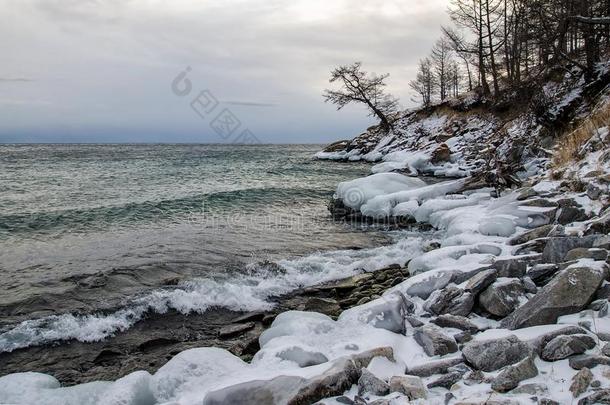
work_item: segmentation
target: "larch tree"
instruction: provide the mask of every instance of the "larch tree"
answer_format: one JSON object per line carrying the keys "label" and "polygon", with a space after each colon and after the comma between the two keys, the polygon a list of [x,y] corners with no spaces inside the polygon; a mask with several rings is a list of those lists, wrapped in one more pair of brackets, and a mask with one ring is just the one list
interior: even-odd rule
{"label": "larch tree", "polygon": [[432,96],[435,86],[435,76],[432,69],[432,64],[429,58],[423,58],[419,63],[416,78],[409,83],[410,87],[421,97],[422,103],[425,107],[431,106]]}
{"label": "larch tree", "polygon": [[323,94],[325,101],[336,105],[338,110],[340,110],[349,104],[356,103],[364,104],[369,111],[370,115],[379,119],[381,129],[387,133],[391,131],[396,113],[398,110],[398,100],[394,97],[385,91],[386,84],[385,81],[389,76],[389,74],[376,75],[368,73],[362,70],[361,62],[357,62],[350,65],[345,65],[335,68],[331,73],[330,83],[338,83],[340,88],[336,90],[330,89],[326,89]]}

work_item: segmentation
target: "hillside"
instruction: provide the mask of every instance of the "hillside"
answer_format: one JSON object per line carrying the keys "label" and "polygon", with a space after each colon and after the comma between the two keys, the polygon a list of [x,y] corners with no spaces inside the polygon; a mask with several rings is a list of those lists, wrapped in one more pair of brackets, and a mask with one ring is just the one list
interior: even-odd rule
{"label": "hillside", "polygon": [[474,92],[430,107],[404,111],[400,113],[394,124],[394,130],[386,136],[376,125],[351,140],[334,143],[315,156],[320,159],[375,162],[371,173],[398,172],[409,175],[425,175],[457,178],[484,174],[490,186],[497,183],[509,185],[542,173],[550,167],[552,150],[563,135],[575,129],[608,94],[608,86],[610,82],[609,63],[599,65],[596,78],[589,83],[585,83],[583,74],[578,68],[561,66],[546,72],[543,77],[530,80],[517,90],[507,90],[500,100],[488,100]]}

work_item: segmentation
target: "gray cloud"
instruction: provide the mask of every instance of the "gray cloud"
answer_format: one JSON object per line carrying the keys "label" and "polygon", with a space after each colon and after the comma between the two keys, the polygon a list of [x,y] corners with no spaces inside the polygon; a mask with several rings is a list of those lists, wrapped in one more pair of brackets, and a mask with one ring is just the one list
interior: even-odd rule
{"label": "gray cloud", "polygon": [[0,135],[17,132],[48,137],[69,127],[72,132],[118,133],[167,133],[169,141],[195,138],[200,142],[219,141],[189,106],[190,98],[178,98],[169,90],[172,79],[187,66],[193,67],[189,76],[195,91],[209,89],[228,105],[271,108],[240,108],[240,120],[266,142],[323,142],[352,136],[372,123],[360,107],[354,107],[338,112],[322,100],[321,93],[328,84],[329,71],[336,65],[361,60],[368,71],[391,74],[388,87],[408,107],[411,97],[408,86],[418,59],[426,55],[439,34],[440,25],[447,22],[446,9],[449,0],[254,0],[227,0],[220,2],[197,0],[174,0],[170,2],[153,2],[141,0],[5,0],[0,3],[0,14],[5,17],[0,29],[3,53],[0,76],[6,78],[37,78],[30,86],[1,86],[0,97],[5,100],[45,100],[45,104],[35,103],[36,115],[27,104],[14,103],[0,110]]}
{"label": "gray cloud", "polygon": [[0,77],[0,82],[6,82],[13,83],[18,82],[16,83],[23,82],[30,82],[34,81],[33,79],[25,78],[19,78],[21,77],[13,78],[6,78]]}
{"label": "gray cloud", "polygon": [[274,107],[277,105],[273,103],[258,102],[244,101],[227,101],[224,103],[231,105],[237,106],[254,107]]}

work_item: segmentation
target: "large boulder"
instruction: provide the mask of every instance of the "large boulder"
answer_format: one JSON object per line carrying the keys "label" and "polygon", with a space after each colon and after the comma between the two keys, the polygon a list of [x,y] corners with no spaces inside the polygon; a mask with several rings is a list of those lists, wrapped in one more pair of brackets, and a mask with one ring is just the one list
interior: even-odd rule
{"label": "large boulder", "polygon": [[422,380],[418,377],[414,376],[395,376],[390,379],[390,392],[397,392],[405,395],[410,399],[408,400],[425,399],[427,396],[427,391],[423,384]]}
{"label": "large boulder", "polygon": [[610,389],[603,389],[599,391],[586,397],[578,401],[578,405],[593,405],[606,404],[610,404]]}
{"label": "large boulder", "polygon": [[307,311],[316,312],[331,316],[337,316],[341,312],[341,308],[339,304],[336,300],[328,298],[314,297],[310,297],[307,301],[304,306],[304,310]]}
{"label": "large boulder", "polygon": [[514,364],[520,361],[526,357],[531,353],[531,348],[526,343],[521,341],[514,335],[511,335],[497,339],[477,340],[470,342],[464,346],[462,353],[467,362],[472,365],[475,369],[490,372],[498,370],[506,366]]}
{"label": "large boulder", "polygon": [[432,324],[428,324],[415,330],[414,338],[422,347],[428,356],[434,356],[438,355],[442,356],[447,354],[456,352],[458,349],[457,344],[453,338],[444,334],[442,329]]}
{"label": "large boulder", "polygon": [[518,386],[521,381],[538,376],[538,370],[535,364],[532,356],[529,356],[518,363],[503,370],[492,382],[491,386],[493,390],[500,392],[506,392],[511,390]]}
{"label": "large boulder", "polygon": [[538,286],[542,286],[547,284],[559,270],[559,265],[554,263],[543,263],[541,264],[537,264],[533,266],[528,270],[527,275]]}
{"label": "large boulder", "polygon": [[575,222],[579,221],[583,221],[588,219],[586,212],[581,208],[579,204],[572,199],[563,199],[558,201],[559,205],[559,209],[557,213],[556,221],[560,224],[565,225]]}
{"label": "large boulder", "polygon": [[444,388],[448,390],[455,384],[461,380],[466,371],[464,370],[455,371],[452,371],[435,379],[431,382],[427,384],[427,388],[430,389],[438,387]]}
{"label": "large boulder", "polygon": [[583,266],[569,267],[561,272],[549,283],[545,286],[525,304],[517,309],[510,315],[502,321],[502,327],[510,329],[517,329],[532,326],[555,323],[559,316],[578,312],[586,308],[604,279],[606,271],[594,266],[589,267]]}
{"label": "large boulder", "polygon": [[600,261],[606,261],[608,257],[608,253],[607,250],[598,248],[576,248],[569,251],[566,255],[564,259],[566,262],[583,259],[590,259]]}
{"label": "large boulder", "polygon": [[467,318],[462,316],[458,316],[449,314],[445,314],[439,316],[431,321],[433,323],[441,327],[446,328],[453,328],[474,333],[479,332],[479,327]]}
{"label": "large boulder", "polygon": [[598,218],[590,222],[586,231],[585,234],[589,235],[594,234],[599,234],[608,235],[610,232],[610,207],[608,207]]}
{"label": "large boulder", "polygon": [[587,335],[578,334],[576,335],[565,335],[556,337],[546,344],[541,354],[541,359],[548,361],[556,361],[564,359],[577,354],[581,354],[590,349],[594,348],[596,344],[595,340],[591,336]]}
{"label": "large boulder", "polygon": [[234,385],[208,393],[203,400],[202,405],[222,405],[230,403],[248,405],[272,405],[278,403],[287,403],[294,394],[298,391],[300,387],[306,384],[306,379],[296,376],[280,376],[270,380],[256,380]]}
{"label": "large boulder", "polygon": [[470,293],[474,295],[478,294],[486,288],[496,280],[498,276],[498,271],[495,269],[488,269],[478,273],[469,279],[465,287],[465,291]]}
{"label": "large boulder", "polygon": [[552,236],[563,233],[563,227],[556,225],[551,224],[547,224],[530,230],[522,234],[516,236],[510,239],[508,243],[511,245],[518,245],[522,244],[541,238]]}
{"label": "large boulder", "polygon": [[583,394],[588,388],[594,377],[592,372],[588,368],[584,368],[577,372],[572,379],[572,383],[570,387],[570,391],[572,392],[574,398],[576,398]]}
{"label": "large boulder", "polygon": [[576,355],[569,358],[569,363],[570,367],[576,370],[580,370],[586,367],[587,368],[591,369],[599,365],[610,365],[610,357],[603,356],[599,355],[594,355],[583,354],[579,355]]}
{"label": "large boulder", "polygon": [[431,163],[436,164],[445,162],[449,162],[451,157],[451,151],[449,147],[446,143],[442,143],[432,152],[431,159]]}
{"label": "large boulder", "polygon": [[277,357],[285,360],[292,361],[296,363],[301,367],[307,367],[324,363],[328,362],[328,358],[324,354],[317,352],[311,352],[303,349],[299,347],[295,346],[284,350],[276,354]]}
{"label": "large boulder", "polygon": [[521,257],[510,257],[508,258],[496,259],[493,264],[492,267],[498,271],[497,276],[500,277],[506,277],[511,278],[522,277],[525,275],[528,263],[533,260]]}
{"label": "large boulder", "polygon": [[530,340],[528,340],[528,344],[540,355],[547,344],[554,339],[559,336],[568,335],[582,335],[587,334],[587,330],[579,326],[571,325],[566,325],[545,333],[541,334]]}
{"label": "large boulder", "polygon": [[409,296],[422,298],[423,300],[428,299],[433,292],[445,288],[452,280],[456,273],[452,271],[431,271],[411,277],[408,281],[409,285],[406,290],[406,292]]}
{"label": "large boulder", "polygon": [[500,317],[505,317],[515,310],[526,293],[522,282],[518,279],[499,279],[482,292],[479,296],[479,304],[482,309],[493,315]]}
{"label": "large boulder", "polygon": [[407,374],[422,377],[429,377],[433,375],[440,374],[445,374],[453,367],[463,363],[463,359],[460,357],[454,357],[456,358],[445,359],[427,362],[418,366],[409,367],[406,372]]}
{"label": "large boulder", "polygon": [[541,258],[541,263],[561,263],[568,252],[573,249],[578,248],[591,248],[599,235],[590,235],[592,236],[578,237],[574,236],[556,237],[549,238],[547,242]]}
{"label": "large boulder", "polygon": [[361,375],[358,381],[358,392],[360,396],[367,393],[379,396],[384,396],[388,394],[390,390],[389,384],[382,380],[378,378],[372,373],[365,368],[361,369]]}
{"label": "large boulder", "polygon": [[414,304],[410,301],[399,291],[395,291],[385,295],[381,298],[366,304],[362,306],[356,307],[342,313],[339,319],[343,319],[354,315],[361,321],[370,324],[376,328],[385,329],[395,333],[405,334],[405,317],[414,309]]}
{"label": "large boulder", "polygon": [[438,315],[445,314],[449,314],[461,316],[467,316],[471,311],[474,304],[474,298],[472,294],[460,288],[452,286],[450,286],[442,290],[436,291],[429,297],[423,308],[430,312]]}
{"label": "large boulder", "polygon": [[324,398],[340,395],[359,380],[362,368],[367,367],[373,358],[378,356],[385,357],[390,361],[394,361],[392,347],[382,347],[348,357],[340,358],[334,361],[331,367],[322,373],[308,378],[293,376],[279,376],[269,380],[254,380],[230,386],[208,393],[203,400],[203,405],[218,405],[231,404],[254,405],[274,405],[280,403],[290,405],[301,405],[314,403]]}

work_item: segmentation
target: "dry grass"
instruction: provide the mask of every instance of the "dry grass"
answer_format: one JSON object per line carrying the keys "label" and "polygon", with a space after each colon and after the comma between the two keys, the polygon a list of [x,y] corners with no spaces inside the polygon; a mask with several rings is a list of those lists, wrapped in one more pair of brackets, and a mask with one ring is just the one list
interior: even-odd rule
{"label": "dry grass", "polygon": [[580,153],[583,147],[591,138],[595,134],[597,129],[610,125],[610,101],[606,101],[596,108],[589,117],[582,122],[576,129],[565,135],[558,141],[552,161],[552,170],[559,171],[581,158]]}

